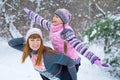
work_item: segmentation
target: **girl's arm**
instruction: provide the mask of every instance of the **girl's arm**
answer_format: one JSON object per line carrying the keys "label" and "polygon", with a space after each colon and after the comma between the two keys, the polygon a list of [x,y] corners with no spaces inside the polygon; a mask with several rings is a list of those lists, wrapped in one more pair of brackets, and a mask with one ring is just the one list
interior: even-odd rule
{"label": "girl's arm", "polygon": [[50,29],[51,22],[45,19],[36,13],[26,8],[22,9],[26,12],[29,18],[30,19],[37,24],[38,24],[47,30],[51,30]]}
{"label": "girl's arm", "polygon": [[[80,40],[78,40],[74,34],[74,32],[70,29],[64,29],[66,30],[61,32],[61,37],[64,39],[73,46],[76,50],[77,51],[82,55],[84,56],[91,61],[92,65],[94,62],[95,61],[98,59],[100,59],[95,55],[94,54],[94,53],[88,50],[88,48],[83,44],[82,43]],[[64,31],[65,33],[65,38],[64,35]]]}
{"label": "girl's arm", "polygon": [[24,46],[25,41],[23,37],[21,38],[16,38],[9,41],[8,42],[9,46],[11,46],[11,47],[16,49],[22,51]]}

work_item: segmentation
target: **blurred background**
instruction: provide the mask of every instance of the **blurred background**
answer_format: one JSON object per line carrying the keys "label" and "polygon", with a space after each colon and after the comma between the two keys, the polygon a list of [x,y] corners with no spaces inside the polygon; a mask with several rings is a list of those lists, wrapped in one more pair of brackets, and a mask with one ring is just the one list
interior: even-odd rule
{"label": "blurred background", "polygon": [[[7,41],[16,36],[16,37],[23,36],[25,35],[27,30],[32,27],[38,27],[43,30],[43,34],[45,41],[49,41],[49,32],[39,26],[40,25],[35,24],[28,19],[27,15],[23,10],[24,7],[26,7],[34,11],[45,18],[51,21],[55,10],[59,8],[65,8],[69,10],[72,14],[72,20],[70,23],[70,24],[75,31],[75,33],[78,39],[79,39],[86,42],[86,43],[91,44],[96,43],[94,44],[102,45],[104,48],[105,56],[106,54],[104,61],[110,65],[112,67],[108,70],[107,70],[111,75],[112,76],[119,79],[120,77],[120,0],[0,0],[0,38],[1,38]],[[11,32],[15,31],[14,32],[14,33]]]}

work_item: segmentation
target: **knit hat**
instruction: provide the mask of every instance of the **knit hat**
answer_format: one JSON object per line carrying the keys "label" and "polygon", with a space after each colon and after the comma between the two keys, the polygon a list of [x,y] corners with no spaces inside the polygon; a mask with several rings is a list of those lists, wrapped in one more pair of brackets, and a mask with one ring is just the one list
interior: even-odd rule
{"label": "knit hat", "polygon": [[70,22],[71,20],[71,14],[67,9],[63,8],[61,9],[57,9],[55,12],[56,15],[60,17],[64,24],[65,23],[66,24]]}
{"label": "knit hat", "polygon": [[42,35],[42,33],[40,29],[36,28],[32,28],[28,30],[25,38],[26,42],[27,40],[32,34],[36,34],[40,35],[41,38],[43,38]]}

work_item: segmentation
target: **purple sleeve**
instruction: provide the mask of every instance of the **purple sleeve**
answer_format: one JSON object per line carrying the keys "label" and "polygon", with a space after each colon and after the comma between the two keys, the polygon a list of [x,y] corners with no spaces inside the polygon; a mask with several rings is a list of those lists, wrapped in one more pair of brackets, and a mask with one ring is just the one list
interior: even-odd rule
{"label": "purple sleeve", "polygon": [[29,10],[28,15],[29,19],[30,19],[34,22],[47,30],[51,30],[50,29],[51,22],[45,19],[36,13],[32,11]]}
{"label": "purple sleeve", "polygon": [[[98,60],[98,57],[94,55],[94,53],[88,50],[87,46],[86,46],[79,40],[78,40],[74,34],[73,30],[69,29],[63,29],[66,30],[61,32],[61,37],[66,40],[69,42],[67,43],[70,43],[76,50],[77,51],[82,55],[84,56],[91,61],[92,65],[97,58]],[[64,38],[64,34],[65,32],[65,36]]]}

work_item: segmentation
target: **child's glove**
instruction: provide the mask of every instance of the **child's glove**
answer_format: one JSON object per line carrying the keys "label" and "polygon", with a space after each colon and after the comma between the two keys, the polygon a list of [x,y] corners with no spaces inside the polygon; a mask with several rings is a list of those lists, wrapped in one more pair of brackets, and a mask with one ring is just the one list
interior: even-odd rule
{"label": "child's glove", "polygon": [[30,10],[26,7],[22,9],[24,10],[27,14],[28,14]]}
{"label": "child's glove", "polygon": [[101,59],[98,59],[94,61],[94,65],[95,64],[99,66],[105,67],[109,67],[110,66],[105,63],[103,63],[99,60]]}

